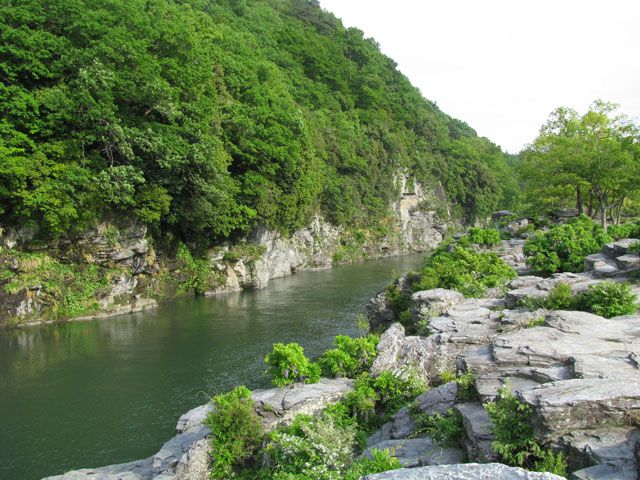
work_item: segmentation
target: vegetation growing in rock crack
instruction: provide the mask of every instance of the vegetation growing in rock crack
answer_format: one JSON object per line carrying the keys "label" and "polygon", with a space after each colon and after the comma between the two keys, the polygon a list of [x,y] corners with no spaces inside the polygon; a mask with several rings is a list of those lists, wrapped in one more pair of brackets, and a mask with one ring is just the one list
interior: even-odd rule
{"label": "vegetation growing in rock crack", "polygon": [[521,467],[536,471],[547,471],[566,477],[566,460],[561,452],[556,455],[551,451],[544,451],[540,445],[535,441],[533,430],[530,422],[531,408],[527,405],[520,402],[507,386],[499,389],[497,401],[484,404],[493,425],[494,440],[493,445],[494,451],[499,454],[502,461],[509,465]]}

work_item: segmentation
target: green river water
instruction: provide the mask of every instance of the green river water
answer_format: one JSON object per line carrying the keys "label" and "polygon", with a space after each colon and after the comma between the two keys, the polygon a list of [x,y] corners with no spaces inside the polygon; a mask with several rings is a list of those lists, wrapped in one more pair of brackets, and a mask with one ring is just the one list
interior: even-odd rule
{"label": "green river water", "polygon": [[265,368],[263,360],[275,342],[298,342],[309,356],[317,356],[330,346],[334,336],[340,334],[358,335],[356,320],[369,299],[393,278],[393,271],[401,272],[414,267],[421,257],[411,256],[344,266],[313,272],[301,272],[289,277],[271,281],[267,288],[211,297],[172,301],[153,311],[90,322],[77,322],[0,332],[0,480],[33,480],[75,469],[93,467],[145,458],[153,454],[175,434],[175,425],[179,416],[195,406],[205,403],[213,395],[243,383],[252,389],[269,387],[269,379],[261,374]]}

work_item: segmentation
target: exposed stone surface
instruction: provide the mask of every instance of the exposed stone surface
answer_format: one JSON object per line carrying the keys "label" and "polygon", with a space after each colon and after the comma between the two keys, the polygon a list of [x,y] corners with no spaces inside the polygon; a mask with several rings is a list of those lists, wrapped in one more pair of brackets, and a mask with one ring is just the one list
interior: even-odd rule
{"label": "exposed stone surface", "polygon": [[422,438],[417,438],[398,440],[387,440],[367,448],[362,455],[368,458],[372,458],[371,449],[385,450],[389,450],[392,456],[397,458],[403,467],[414,467],[430,465],[436,465],[460,463],[465,459],[463,453],[460,449],[454,448],[440,448],[431,438],[426,437]]}
{"label": "exposed stone surface", "polygon": [[486,464],[466,463],[468,464],[458,464],[399,469],[362,477],[366,480],[562,480],[565,478],[546,472],[532,472],[519,468],[494,463]]}
{"label": "exposed stone surface", "polygon": [[[209,413],[215,410],[214,406],[207,404],[195,408],[181,416],[176,427],[178,434],[164,444],[158,453],[148,459],[93,469],[84,469],[71,472],[59,476],[47,477],[47,480],[207,480],[209,476],[208,466],[210,450],[208,438],[211,429],[203,423]],[[263,424],[266,430],[274,429],[276,425],[288,423],[297,414],[302,413],[312,415],[328,405],[336,401],[353,388],[353,381],[348,379],[322,379],[318,384],[296,384],[292,386],[253,392],[252,397],[256,403],[256,412],[263,417]]]}
{"label": "exposed stone surface", "polygon": [[251,398],[256,402],[256,411],[262,418],[263,424],[267,430],[271,430],[280,425],[290,423],[297,414],[313,415],[321,410],[329,404],[337,402],[353,389],[353,380],[344,378],[332,379],[323,378],[317,384],[304,384],[298,383],[285,387],[259,391],[254,391]]}
{"label": "exposed stone surface", "polygon": [[494,437],[491,431],[492,424],[484,407],[479,403],[473,402],[456,404],[455,411],[460,415],[466,433],[464,441],[464,445],[469,461],[484,463],[489,463],[498,460],[498,456],[493,451],[492,444]]}
{"label": "exposed stone surface", "polygon": [[417,374],[428,383],[437,383],[441,373],[455,369],[455,354],[451,349],[450,344],[443,342],[439,334],[424,338],[417,336],[405,336],[404,326],[396,322],[381,337],[377,347],[378,354],[371,368],[371,373],[375,376],[386,370],[402,374],[406,368],[415,368]]}
{"label": "exposed stone surface", "polygon": [[430,290],[420,291],[413,294],[411,298],[411,310],[413,318],[416,323],[423,319],[437,316],[446,312],[447,310],[460,303],[465,298],[462,294],[456,291],[440,288]]}

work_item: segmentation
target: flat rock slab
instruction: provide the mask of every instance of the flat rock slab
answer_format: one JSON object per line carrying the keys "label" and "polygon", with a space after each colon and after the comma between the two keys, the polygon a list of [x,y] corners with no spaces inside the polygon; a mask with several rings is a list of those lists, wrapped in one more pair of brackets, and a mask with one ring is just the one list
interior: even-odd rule
{"label": "flat rock slab", "polygon": [[606,464],[600,464],[573,472],[571,475],[572,480],[638,480],[638,473],[635,468],[627,469],[621,469],[615,466]]}
{"label": "flat rock slab", "polygon": [[85,469],[69,472],[62,475],[46,477],[42,480],[151,480],[154,476],[152,469],[153,456],[146,459],[92,469]]}
{"label": "flat rock slab", "polygon": [[391,456],[396,457],[403,467],[411,468],[420,466],[431,465],[452,464],[464,461],[464,454],[460,449],[454,448],[441,448],[429,437],[411,439],[395,440],[385,441],[371,447],[367,448],[363,454],[366,458],[373,459],[371,449],[384,450],[389,450]]}
{"label": "flat rock slab", "polygon": [[370,480],[566,480],[563,477],[546,472],[532,472],[519,468],[494,463],[488,464],[479,464],[470,463],[466,464],[444,465],[415,468],[407,468],[389,471],[365,476],[363,479]]}
{"label": "flat rock slab", "polygon": [[533,410],[532,421],[537,438],[556,437],[575,430],[623,427],[629,424],[630,416],[640,415],[640,382],[621,379],[571,379],[542,385],[537,388],[519,394],[520,400],[530,405]]}
{"label": "flat rock slab", "polygon": [[637,470],[635,462],[635,450],[640,438],[640,429],[631,427],[625,428],[615,428],[604,430],[589,430],[575,431],[561,437],[554,445],[566,452],[569,463],[569,470],[577,470],[587,468],[596,465],[605,464],[620,472]]}
{"label": "flat rock slab", "polygon": [[287,387],[258,391],[253,391],[251,398],[256,402],[256,411],[261,418],[266,430],[270,430],[279,425],[290,423],[297,414],[313,415],[327,406],[340,400],[354,388],[354,381],[346,378],[330,379],[323,378],[316,384],[305,384],[297,383]]}

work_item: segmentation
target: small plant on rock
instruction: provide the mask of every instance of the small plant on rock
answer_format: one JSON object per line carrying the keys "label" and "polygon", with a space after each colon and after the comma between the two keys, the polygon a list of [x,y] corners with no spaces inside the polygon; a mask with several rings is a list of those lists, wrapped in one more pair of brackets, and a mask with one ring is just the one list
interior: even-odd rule
{"label": "small plant on rock", "polygon": [[376,347],[379,340],[379,336],[372,334],[364,337],[354,338],[344,335],[335,336],[333,343],[336,348],[325,351],[319,362],[323,374],[332,377],[343,377],[354,378],[370,368],[377,354]]}
{"label": "small plant on rock", "polygon": [[540,471],[545,468],[552,473],[562,476],[566,475],[566,461],[560,452],[556,457],[551,451],[543,451],[539,444],[535,441],[533,429],[530,422],[531,413],[531,407],[518,401],[515,395],[510,391],[509,386],[499,389],[498,399],[494,402],[486,403],[485,407],[494,426],[493,431],[495,439],[493,443],[493,450],[499,454],[503,462],[509,465]]}
{"label": "small plant on rock", "polygon": [[213,401],[216,407],[215,411],[209,414],[205,423],[211,428],[211,478],[226,479],[235,477],[237,470],[246,467],[258,450],[262,442],[263,432],[260,420],[254,410],[254,403],[250,398],[251,392],[244,386],[239,386],[229,393],[216,396]]}
{"label": "small plant on rock", "polygon": [[636,295],[632,294],[630,285],[625,283],[607,282],[602,282],[596,285],[591,285],[586,293],[581,294],[577,299],[577,303],[581,310],[586,310],[607,318],[623,315],[629,315],[633,314],[637,311],[637,307],[635,303]]}
{"label": "small plant on rock", "polygon": [[423,414],[415,414],[414,419],[416,423],[418,432],[423,432],[429,434],[437,444],[444,448],[455,447],[459,447],[464,436],[464,430],[461,417],[453,410],[449,409],[444,416],[437,412],[431,415]]}
{"label": "small plant on rock", "polygon": [[264,373],[271,375],[273,384],[280,387],[297,382],[314,383],[318,381],[320,377],[320,368],[317,364],[310,362],[308,358],[304,355],[304,351],[302,347],[296,343],[285,344],[279,343],[273,344],[273,350],[265,357],[265,361],[270,366]]}

